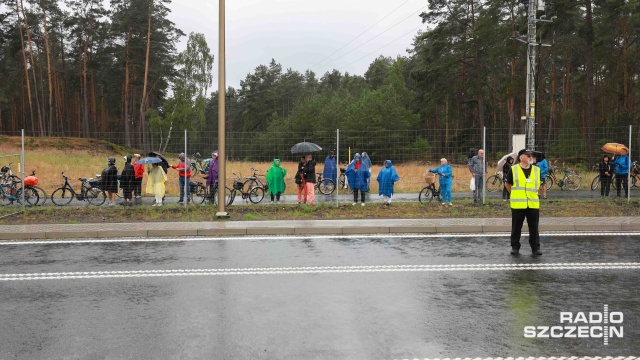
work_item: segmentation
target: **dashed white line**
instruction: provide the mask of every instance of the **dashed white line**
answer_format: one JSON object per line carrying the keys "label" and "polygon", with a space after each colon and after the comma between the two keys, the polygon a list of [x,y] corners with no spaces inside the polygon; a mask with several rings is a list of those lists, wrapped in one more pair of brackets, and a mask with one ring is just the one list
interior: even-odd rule
{"label": "dashed white line", "polygon": [[425,265],[392,265],[301,267],[246,268],[194,269],[159,270],[134,270],[112,271],[72,272],[10,274],[0,274],[0,281],[47,280],[82,279],[95,278],[124,278],[147,277],[198,276],[262,275],[307,274],[347,273],[413,272],[477,271],[507,271],[530,270],[633,270],[640,269],[640,263],[551,263],[547,264],[479,264]]}
{"label": "dashed white line", "polygon": [[500,357],[470,358],[471,357],[465,358],[415,358],[393,359],[396,360],[635,360],[640,359],[640,357],[634,356],[620,356],[616,357],[608,356],[604,357],[596,356],[588,357],[590,356],[572,356],[570,357],[503,357],[505,358]]}
{"label": "dashed white line", "polygon": [[[407,234],[396,234],[382,233],[378,234],[330,235],[309,235],[301,236],[297,235],[277,236],[244,236],[222,237],[199,237],[153,238],[122,238],[51,240],[32,240],[22,241],[18,240],[0,241],[0,246],[39,245],[78,244],[105,243],[167,242],[196,242],[219,241],[244,241],[267,240],[290,240],[294,239],[303,240],[350,239],[392,239],[403,238],[410,239],[433,238],[475,238],[504,237],[510,234],[506,232],[498,232],[494,233],[481,233],[477,234],[467,233]],[[640,236],[640,232],[542,232],[541,236],[567,237],[576,236],[588,237],[603,236]],[[522,237],[528,237],[528,233],[523,233]]]}

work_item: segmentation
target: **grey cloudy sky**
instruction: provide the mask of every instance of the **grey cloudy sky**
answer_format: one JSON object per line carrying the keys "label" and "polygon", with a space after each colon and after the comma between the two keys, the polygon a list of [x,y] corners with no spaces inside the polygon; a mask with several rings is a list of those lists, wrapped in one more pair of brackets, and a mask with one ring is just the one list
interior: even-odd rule
{"label": "grey cloudy sky", "polygon": [[[308,69],[315,71],[318,77],[335,68],[340,71],[363,75],[370,63],[379,55],[390,56],[405,55],[419,29],[424,29],[419,14],[427,8],[427,0],[326,0],[318,1],[296,0],[226,0],[226,39],[227,85],[238,88],[241,81],[260,64],[268,64],[273,57],[284,69],[290,68],[302,72]],[[210,48],[215,57],[215,73],[214,88],[217,88],[218,44],[218,0],[174,0],[170,7],[172,11],[170,18],[184,33],[197,32],[204,33]],[[186,36],[178,49],[185,49]],[[354,40],[349,42],[376,23],[376,25]]]}

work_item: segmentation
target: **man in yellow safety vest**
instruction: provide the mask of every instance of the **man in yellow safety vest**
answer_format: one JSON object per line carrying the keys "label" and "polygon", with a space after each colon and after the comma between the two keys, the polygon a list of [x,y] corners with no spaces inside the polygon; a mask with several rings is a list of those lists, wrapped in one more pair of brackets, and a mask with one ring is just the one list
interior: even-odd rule
{"label": "man in yellow safety vest", "polygon": [[532,249],[533,256],[543,255],[540,250],[539,233],[538,227],[539,223],[539,202],[538,191],[541,182],[540,177],[540,171],[539,167],[533,165],[533,151],[526,149],[518,151],[518,158],[519,162],[511,167],[509,172],[506,176],[505,185],[510,194],[510,204],[512,215],[511,246],[512,248],[511,255],[519,255],[521,231],[525,218],[526,218],[529,230],[529,242]]}

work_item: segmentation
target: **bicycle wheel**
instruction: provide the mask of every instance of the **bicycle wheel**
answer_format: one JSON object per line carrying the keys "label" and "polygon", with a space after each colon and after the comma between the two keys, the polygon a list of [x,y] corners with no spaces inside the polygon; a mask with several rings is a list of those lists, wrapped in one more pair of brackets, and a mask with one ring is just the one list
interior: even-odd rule
{"label": "bicycle wheel", "polygon": [[45,191],[41,188],[37,186],[30,186],[38,192],[39,198],[39,200],[37,204],[34,205],[40,206],[45,204],[48,197]]}
{"label": "bicycle wheel", "polygon": [[565,185],[568,189],[572,191],[576,191],[580,186],[582,180],[580,176],[572,174],[568,175],[566,181],[565,180]]}
{"label": "bicycle wheel", "polygon": [[102,189],[96,187],[92,187],[87,190],[86,195],[87,200],[91,205],[100,206],[105,202],[107,197],[105,193]]}
{"label": "bicycle wheel", "polygon": [[234,201],[236,193],[236,191],[234,188],[233,190],[228,187],[225,187],[225,192],[226,206],[230,206]]}
{"label": "bicycle wheel", "polygon": [[333,193],[335,190],[335,183],[330,179],[323,179],[317,184],[319,192],[325,195],[329,195]]}
{"label": "bicycle wheel", "polygon": [[420,191],[419,196],[419,202],[424,203],[430,203],[433,199],[434,196],[433,196],[431,188],[428,186],[427,186]]}
{"label": "bicycle wheel", "polygon": [[264,197],[264,190],[260,187],[255,187],[250,190],[249,195],[249,199],[252,203],[256,204],[262,201]]}
{"label": "bicycle wheel", "polygon": [[208,196],[207,191],[205,186],[201,185],[198,185],[190,192],[191,200],[194,204],[202,204],[204,203],[207,196]]}
{"label": "bicycle wheel", "polygon": [[51,197],[51,201],[57,206],[64,206],[69,204],[73,199],[75,194],[68,188],[64,187],[62,187],[57,189],[52,193]]}
{"label": "bicycle wheel", "polygon": [[[24,197],[25,205],[28,206],[32,206],[38,203],[39,199],[39,195],[37,191],[34,189],[30,187],[26,187],[24,193]],[[16,196],[18,203],[22,203],[22,189],[18,189],[16,192]]]}
{"label": "bicycle wheel", "polygon": [[611,188],[614,188],[612,189],[617,190],[616,175],[617,174],[614,174],[611,179]]}
{"label": "bicycle wheel", "polygon": [[495,192],[501,190],[503,182],[501,178],[497,175],[493,175],[486,179],[486,185],[487,191],[491,192]]}
{"label": "bicycle wheel", "polygon": [[550,190],[553,186],[555,182],[554,179],[555,178],[551,176],[547,176],[545,182],[545,186],[547,190]]}
{"label": "bicycle wheel", "polygon": [[600,175],[597,175],[592,181],[591,185],[591,189],[592,191],[598,189],[600,185]]}

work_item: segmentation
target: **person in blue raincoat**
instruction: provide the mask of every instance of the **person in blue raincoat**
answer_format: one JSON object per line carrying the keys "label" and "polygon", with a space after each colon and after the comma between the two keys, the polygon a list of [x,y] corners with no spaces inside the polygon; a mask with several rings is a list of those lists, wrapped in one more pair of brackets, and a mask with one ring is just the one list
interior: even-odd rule
{"label": "person in blue raincoat", "polygon": [[[370,175],[372,173],[372,169],[373,165],[371,160],[367,153],[366,152],[362,152],[361,157],[362,155],[362,162],[368,167]],[[371,181],[370,177],[367,181],[367,188],[370,188],[370,179]]]}
{"label": "person in blue raincoat", "polygon": [[447,200],[448,198],[449,205],[453,206],[451,198],[452,176],[452,168],[448,163],[446,158],[441,158],[441,164],[438,168],[434,169],[429,169],[429,173],[434,173],[439,175],[439,180],[440,188],[442,199],[442,205],[446,205]]}
{"label": "person in blue raincoat", "polygon": [[337,161],[335,157],[335,154],[332,150],[329,155],[326,158],[324,164],[323,175],[322,175],[324,179],[331,179],[335,184],[337,177]]}
{"label": "person in blue raincoat", "polygon": [[360,154],[356,153],[353,161],[349,165],[346,170],[345,174],[349,183],[349,185],[353,191],[354,197],[354,201],[352,205],[356,205],[358,198],[358,191],[361,195],[361,205],[364,206],[365,204],[365,193],[369,191],[367,181],[370,177],[369,169],[366,164],[362,161],[362,158]]}
{"label": "person in blue raincoat", "polygon": [[384,206],[389,206],[391,202],[394,191],[394,183],[401,180],[392,164],[391,160],[386,160],[380,172],[377,177],[377,180],[379,184],[379,195],[383,197]]}

